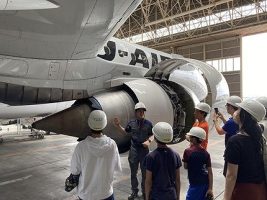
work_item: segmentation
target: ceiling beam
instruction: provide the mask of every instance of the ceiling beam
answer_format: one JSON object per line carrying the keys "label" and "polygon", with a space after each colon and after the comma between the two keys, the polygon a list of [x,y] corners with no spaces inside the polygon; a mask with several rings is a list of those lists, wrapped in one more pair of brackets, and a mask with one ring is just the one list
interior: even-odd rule
{"label": "ceiling beam", "polygon": [[161,23],[174,19],[180,17],[190,14],[203,10],[218,6],[219,5],[227,3],[232,1],[234,0],[221,0],[219,1],[210,3],[210,4],[202,6],[198,8],[183,12],[176,15],[175,15],[168,17],[158,20],[151,22],[145,24],[145,27]]}

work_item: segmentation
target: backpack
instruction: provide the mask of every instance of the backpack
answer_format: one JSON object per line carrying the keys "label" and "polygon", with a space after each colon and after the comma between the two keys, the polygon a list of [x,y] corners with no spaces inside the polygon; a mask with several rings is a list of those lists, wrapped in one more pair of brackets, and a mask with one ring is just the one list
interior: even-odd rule
{"label": "backpack", "polygon": [[266,182],[267,184],[267,120],[265,120],[260,123],[262,124],[260,124],[263,129],[262,138],[263,136],[263,157],[264,169]]}

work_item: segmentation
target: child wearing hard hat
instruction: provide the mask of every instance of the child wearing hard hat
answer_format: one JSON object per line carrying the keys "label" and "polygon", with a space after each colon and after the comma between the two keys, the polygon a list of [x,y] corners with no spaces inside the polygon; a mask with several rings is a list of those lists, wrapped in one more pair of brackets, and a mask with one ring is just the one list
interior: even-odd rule
{"label": "child wearing hard hat", "polygon": [[173,200],[180,199],[180,174],[181,160],[179,155],[166,145],[166,144],[171,142],[173,138],[173,130],[170,124],[163,122],[158,122],[152,129],[154,136],[155,140],[157,143],[157,149],[150,153],[146,156],[144,164],[146,169],[145,188],[145,200],[154,199],[160,199]]}
{"label": "child wearing hard hat", "polygon": [[200,145],[202,147],[205,149],[207,149],[208,141],[208,134],[209,126],[207,120],[206,122],[206,117],[210,112],[210,106],[206,103],[201,102],[196,105],[194,114],[195,116],[196,121],[193,125],[193,127],[198,127],[202,128],[205,132],[205,139],[203,140],[202,141]]}
{"label": "child wearing hard hat", "polygon": [[200,146],[201,142],[206,139],[206,133],[202,128],[198,127],[192,127],[187,135],[191,144],[189,148],[185,149],[183,156],[184,168],[188,170],[189,188],[186,196],[186,200],[200,200],[213,199],[213,194],[212,190],[213,184],[213,176],[212,172],[210,155],[205,149]]}
{"label": "child wearing hard hat", "polygon": [[[92,134],[88,136],[82,141],[78,143],[74,151],[71,161],[71,177],[75,176],[76,183],[74,187],[77,186],[77,195],[80,200],[95,200],[99,199],[108,200],[114,200],[113,189],[113,185],[114,171],[122,171],[121,165],[120,158],[117,146],[114,140],[108,137],[102,133],[107,124],[107,118],[105,113],[101,110],[95,110],[90,113],[88,120],[88,124],[92,132]],[[66,183],[66,191],[70,191],[73,187],[70,188],[68,183],[72,181],[72,179],[67,178]]]}

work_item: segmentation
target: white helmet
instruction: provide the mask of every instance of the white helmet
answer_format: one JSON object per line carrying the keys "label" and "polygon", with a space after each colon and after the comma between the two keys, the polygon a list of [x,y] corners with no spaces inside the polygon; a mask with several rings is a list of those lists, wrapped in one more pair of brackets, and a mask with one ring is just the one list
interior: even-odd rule
{"label": "white helmet", "polygon": [[235,107],[239,107],[238,106],[237,104],[242,102],[242,99],[238,96],[232,96],[228,97],[228,98],[226,103],[231,105]]}
{"label": "white helmet", "polygon": [[187,135],[192,136],[194,136],[198,138],[203,141],[204,140],[206,139],[206,134],[205,130],[199,127],[192,127],[188,133],[187,134]]}
{"label": "white helmet", "polygon": [[267,97],[263,96],[256,99],[256,100],[264,105],[265,109],[267,109]]}
{"label": "white helmet", "polygon": [[258,101],[251,99],[247,99],[249,100],[245,100],[242,102],[237,104],[238,106],[246,111],[255,118],[258,122],[262,120],[263,120],[264,117],[266,113],[265,107],[260,103]]}
{"label": "white helmet", "polygon": [[201,102],[197,104],[195,108],[195,109],[200,110],[207,113],[208,114],[209,113],[211,108],[210,107],[207,103],[206,103]]}
{"label": "white helmet", "polygon": [[135,110],[140,109],[144,109],[146,112],[146,107],[144,103],[143,102],[139,102],[135,104]]}
{"label": "white helmet", "polygon": [[101,110],[95,110],[91,112],[88,119],[88,124],[91,129],[96,131],[100,131],[104,129],[106,127],[107,123],[107,118],[105,112],[104,112]]}
{"label": "white helmet", "polygon": [[158,122],[152,129],[152,131],[154,135],[157,140],[163,143],[168,143],[172,141],[173,137],[173,130],[170,124],[169,124],[165,122]]}

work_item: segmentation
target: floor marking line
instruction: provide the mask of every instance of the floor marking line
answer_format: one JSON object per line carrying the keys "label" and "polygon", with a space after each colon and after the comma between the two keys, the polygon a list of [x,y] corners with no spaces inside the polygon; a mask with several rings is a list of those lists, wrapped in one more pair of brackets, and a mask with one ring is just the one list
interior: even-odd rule
{"label": "floor marking line", "polygon": [[13,183],[20,181],[22,181],[30,178],[31,177],[33,176],[31,175],[30,175],[20,178],[8,181],[2,182],[0,182],[0,186],[1,186]]}

